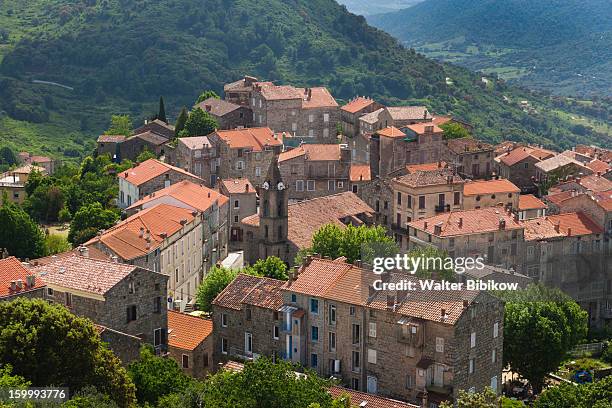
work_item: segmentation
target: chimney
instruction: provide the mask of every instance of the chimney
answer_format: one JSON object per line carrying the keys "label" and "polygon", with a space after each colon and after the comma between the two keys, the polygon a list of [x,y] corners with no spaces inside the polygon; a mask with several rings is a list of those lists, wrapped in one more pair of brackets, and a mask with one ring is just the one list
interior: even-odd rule
{"label": "chimney", "polygon": [[15,291],[16,289],[16,280],[15,282],[14,280],[10,282],[10,289],[11,291]]}
{"label": "chimney", "polygon": [[428,226],[428,222],[426,220],[424,223],[424,230],[427,230]]}
{"label": "chimney", "polygon": [[560,232],[560,222],[556,222],[554,225],[554,228],[556,232]]}
{"label": "chimney", "polygon": [[150,230],[146,230],[146,232],[144,236],[147,241],[151,240],[150,239]]}
{"label": "chimney", "polygon": [[88,247],[83,245],[79,247],[79,253],[82,257],[87,258],[89,258],[89,249]]}
{"label": "chimney", "polygon": [[308,100],[310,100],[312,96],[312,89],[310,88],[308,88]]}
{"label": "chimney", "polygon": [[395,305],[395,295],[387,295],[387,309],[392,310],[394,309]]}
{"label": "chimney", "polygon": [[249,185],[247,181],[245,188],[245,190],[248,194],[249,190]]}
{"label": "chimney", "polygon": [[180,222],[181,225],[183,226],[187,224],[187,219],[181,219]]}
{"label": "chimney", "polygon": [[502,218],[500,218],[499,221],[499,230],[504,230],[506,226],[506,221]]}
{"label": "chimney", "polygon": [[572,231],[571,227],[568,227],[567,230],[567,235],[568,237],[572,235]]}
{"label": "chimney", "polygon": [[463,308],[468,308],[469,305],[469,301],[467,300],[463,300]]}
{"label": "chimney", "polygon": [[16,280],[16,286],[17,290],[21,290],[23,287],[23,282],[20,278],[19,280]]}
{"label": "chimney", "polygon": [[434,234],[436,235],[440,235],[441,233],[442,227],[442,223],[439,223],[434,226]]}
{"label": "chimney", "polygon": [[423,119],[426,120],[427,118],[428,112],[426,108],[424,111]]}
{"label": "chimney", "polygon": [[441,308],[440,310],[441,320],[444,321],[447,319],[446,309],[445,308]]}
{"label": "chimney", "polygon": [[26,283],[27,287],[31,288],[35,286],[36,280],[36,279],[35,275],[27,275],[26,278]]}
{"label": "chimney", "polygon": [[145,231],[144,227],[142,227],[140,228],[139,237],[142,238],[144,237],[144,231]]}
{"label": "chimney", "polygon": [[458,224],[459,228],[462,228],[463,224],[463,217],[459,217],[459,221]]}
{"label": "chimney", "polygon": [[118,263],[118,257],[116,255],[112,255],[114,256],[111,256],[111,261],[115,263]]}
{"label": "chimney", "polygon": [[160,235],[161,238],[163,239],[167,238],[167,233],[165,232],[161,232]]}

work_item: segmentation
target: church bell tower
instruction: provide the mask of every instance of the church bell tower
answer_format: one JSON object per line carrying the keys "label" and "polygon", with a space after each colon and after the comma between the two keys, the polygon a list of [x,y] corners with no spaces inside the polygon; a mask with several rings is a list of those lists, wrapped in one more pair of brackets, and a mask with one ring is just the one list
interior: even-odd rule
{"label": "church bell tower", "polygon": [[285,262],[289,262],[288,255],[288,196],[286,187],[282,179],[276,155],[272,160],[265,182],[261,184],[260,195],[260,233],[259,256],[262,259],[272,256],[277,256]]}

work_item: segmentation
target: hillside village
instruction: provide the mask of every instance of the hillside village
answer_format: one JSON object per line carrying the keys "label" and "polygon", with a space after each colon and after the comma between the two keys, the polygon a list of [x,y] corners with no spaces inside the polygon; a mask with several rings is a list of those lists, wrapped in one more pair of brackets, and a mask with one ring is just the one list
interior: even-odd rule
{"label": "hillside village", "polygon": [[[334,377],[339,383],[328,390],[333,397],[345,393],[360,407],[437,407],[445,401],[458,401],[461,391],[505,393],[511,381],[504,363],[504,301],[484,290],[408,294],[401,290],[375,294],[363,289],[374,275],[366,259],[330,256],[312,251],[314,236],[330,225],[342,230],[381,226],[401,254],[432,250],[451,258],[482,257],[485,270],[470,269],[455,278],[516,283],[522,288],[535,283],[565,291],[588,315],[588,330],[609,330],[612,326],[612,150],[578,144],[570,150],[558,151],[509,140],[495,146],[480,140],[470,123],[434,112],[423,106],[386,106],[367,96],[357,96],[341,107],[325,87],[300,88],[246,77],[225,85],[223,99],[213,95],[193,105],[190,116],[199,111],[217,125],[207,134],[187,134],[161,116],[146,122],[129,134],[105,134],[99,136],[94,157],[106,156],[117,191],[112,207],[122,216],[112,225],[95,231],[68,250],[43,257],[15,257],[10,248],[0,250],[0,299],[39,298],[67,307],[72,313],[92,319],[101,337],[125,365],[138,360],[141,344],[151,344],[156,354],[176,361],[186,374],[201,379],[219,370],[242,371],[245,363],[262,357],[293,362],[325,378]],[[0,192],[7,201],[21,206],[28,198],[28,179],[50,178],[63,165],[48,158],[21,154],[18,163],[0,176]],[[241,271],[213,300],[209,311],[201,310],[197,294],[211,272],[219,267]],[[282,261],[285,280],[245,273],[245,269],[274,256]],[[407,276],[392,270],[382,278],[387,282],[399,282]],[[435,270],[432,278],[443,279]]]}

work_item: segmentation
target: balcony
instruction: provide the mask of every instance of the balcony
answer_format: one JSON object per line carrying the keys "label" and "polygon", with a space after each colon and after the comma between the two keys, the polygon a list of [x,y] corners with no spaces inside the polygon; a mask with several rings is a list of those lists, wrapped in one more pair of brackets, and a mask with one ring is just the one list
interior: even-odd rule
{"label": "balcony", "polygon": [[453,387],[450,385],[441,385],[427,384],[426,387],[427,391],[430,392],[437,394],[444,395],[452,395],[453,391]]}
{"label": "balcony", "polygon": [[450,204],[445,204],[447,205],[436,205],[435,208],[435,212],[438,213],[450,212],[451,208]]}
{"label": "balcony", "polygon": [[392,224],[392,229],[396,232],[407,235],[409,233],[408,230],[407,226],[395,223]]}

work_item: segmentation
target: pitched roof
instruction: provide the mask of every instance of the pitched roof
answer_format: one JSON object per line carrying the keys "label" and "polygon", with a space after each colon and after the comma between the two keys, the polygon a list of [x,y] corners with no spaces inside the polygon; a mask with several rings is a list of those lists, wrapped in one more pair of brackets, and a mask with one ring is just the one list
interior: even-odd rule
{"label": "pitched roof", "polygon": [[372,394],[361,392],[338,386],[331,386],[328,390],[331,395],[334,399],[346,394],[350,396],[351,404],[356,407],[375,408],[419,408],[421,405],[416,405]]}
{"label": "pitched roof", "polygon": [[137,139],[141,139],[155,145],[162,145],[168,142],[169,140],[167,137],[153,131],[144,131],[146,132],[137,133],[129,137],[127,140]]}
{"label": "pitched roof", "polygon": [[473,181],[465,183],[464,190],[464,196],[491,194],[500,193],[518,193],[522,190],[507,179],[498,179],[496,180]]}
{"label": "pitched roof", "polygon": [[[4,259],[0,259],[0,298],[11,296],[28,292],[45,286],[45,284],[40,277],[36,276],[34,285],[28,288],[26,276],[34,274],[23,265],[16,257],[9,257]],[[11,281],[22,280],[22,289],[11,290]]]}
{"label": "pitched roof", "polygon": [[[344,228],[345,224],[341,220],[348,217],[354,217],[364,214],[370,216],[375,211],[352,192],[345,192],[290,204],[288,204],[288,239],[292,242],[299,248],[304,248],[311,245],[312,237],[321,227],[327,224],[334,224]],[[259,213],[242,219],[242,223],[252,226],[259,226]]]}
{"label": "pitched roof", "polygon": [[580,167],[584,167],[584,165],[576,160],[563,154],[560,154],[541,161],[535,164],[536,167],[545,172],[549,172],[565,166],[571,164],[573,164]]}
{"label": "pitched roof", "polygon": [[154,119],[156,120],[149,121],[142,126],[134,130],[134,134],[140,134],[149,131],[164,137],[167,141],[174,137],[175,131],[175,127],[164,122],[158,119]]}
{"label": "pitched roof", "polygon": [[204,318],[189,315],[171,310],[168,310],[168,346],[188,350],[193,350],[212,334],[213,326],[212,320]]}
{"label": "pitched roof", "polygon": [[183,144],[189,149],[193,150],[194,149],[201,149],[205,147],[212,147],[211,143],[207,136],[196,136],[194,137],[190,137],[178,138],[178,141]]}
{"label": "pitched roof", "polygon": [[127,180],[131,185],[139,186],[170,171],[174,171],[190,177],[194,179],[201,180],[200,178],[180,168],[167,164],[155,159],[148,159],[139,165],[120,173],[118,177]]}
{"label": "pitched roof", "polygon": [[161,204],[142,210],[107,230],[100,236],[94,238],[87,242],[88,247],[99,241],[124,260],[131,260],[145,256],[160,247],[165,239],[162,234],[169,237],[181,230],[183,226],[182,222],[190,222],[194,220],[195,216],[191,210],[166,204]]}
{"label": "pitched roof", "polygon": [[567,236],[574,236],[594,234],[599,234],[603,233],[603,229],[599,226],[585,214],[581,212],[575,213],[567,213],[549,216],[546,218],[554,224],[559,223],[560,231]]}
{"label": "pitched roof", "polygon": [[42,167],[31,164],[27,164],[6,172],[3,174],[29,174],[34,171],[36,171],[45,174],[47,173],[46,169]]}
{"label": "pitched roof", "polygon": [[341,157],[341,149],[339,144],[302,144],[298,147],[287,151],[280,154],[278,160],[280,162],[292,159],[297,157],[304,156],[304,159],[310,161],[338,161]]}
{"label": "pitched roof", "polygon": [[359,120],[368,123],[372,124],[378,121],[379,117],[379,116],[385,109],[386,108],[381,108],[379,109],[374,111],[366,114],[360,117]]}
{"label": "pitched roof", "polygon": [[97,140],[98,143],[118,143],[122,142],[127,138],[123,135],[100,135]]}
{"label": "pitched roof", "polygon": [[609,164],[598,159],[595,159],[586,164],[586,166],[594,172],[603,174],[609,171],[610,170],[610,166]]}
{"label": "pitched roof", "polygon": [[352,100],[340,108],[344,111],[351,113],[355,113],[376,102],[373,99],[361,97],[357,97]]}
{"label": "pitched roof", "polygon": [[546,204],[531,194],[525,195],[519,195],[519,205],[518,207],[519,211],[534,209],[542,209],[547,208]]}
{"label": "pitched roof", "polygon": [[397,128],[393,126],[389,126],[376,132],[378,135],[393,138],[401,137],[405,137],[407,135]]}
{"label": "pitched roof", "polygon": [[229,194],[238,194],[251,193],[255,194],[256,190],[247,178],[243,178],[241,179],[225,179],[220,182],[224,189]]}
{"label": "pitched roof", "polygon": [[419,171],[431,171],[440,169],[444,168],[448,168],[448,164],[444,161],[440,161],[436,162],[420,164],[406,165],[406,170],[410,173],[416,172]]}
{"label": "pitched roof", "polygon": [[386,107],[393,120],[418,120],[431,119],[431,116],[425,106],[403,106],[399,107]]}
{"label": "pitched roof", "polygon": [[503,163],[508,166],[512,166],[515,164],[520,162],[529,157],[535,158],[535,159],[540,161],[555,155],[553,152],[542,149],[529,147],[525,146],[519,146],[508,153],[504,154],[499,157],[499,160]]}
{"label": "pitched roof", "polygon": [[228,202],[229,198],[219,192],[204,186],[184,179],[183,181],[176,183],[145,197],[131,205],[128,209],[142,207],[148,203],[155,203],[162,197],[171,197],[176,201],[175,205],[184,205],[189,208],[193,208],[200,212],[204,212],[216,202],[220,206]]}
{"label": "pitched roof", "polygon": [[310,98],[302,97],[302,108],[307,109],[311,108],[332,107],[337,107],[338,104],[326,87],[315,87],[306,89],[302,88],[297,88],[304,96],[309,89],[311,93]]}
{"label": "pitched roof", "polygon": [[432,119],[432,123],[438,126],[442,125],[449,122],[453,120],[452,116],[447,116],[439,115],[441,116],[436,116]]}
{"label": "pitched roof", "polygon": [[234,111],[235,110],[240,108],[242,106],[218,98],[211,97],[195,105],[194,108],[199,108],[215,116],[223,116]]}
{"label": "pitched roof", "polygon": [[429,171],[418,171],[394,178],[393,180],[398,183],[414,188],[435,185],[458,184],[464,183],[464,180],[459,176],[454,174],[452,170],[443,168]]}
{"label": "pitched roof", "polygon": [[561,238],[565,236],[562,232],[556,230],[555,225],[551,221],[543,217],[539,217],[541,218],[537,218],[526,220],[521,222],[524,227],[524,237],[525,241],[543,240],[547,239],[556,238]]}
{"label": "pitched roof", "polygon": [[280,100],[301,99],[304,92],[301,92],[296,88],[290,85],[275,85],[271,83],[259,83],[256,85],[260,86],[260,92],[265,100]]}
{"label": "pitched roof", "polygon": [[276,137],[272,130],[266,127],[262,127],[258,128],[252,128],[228,130],[217,130],[215,133],[228,144],[230,148],[250,148],[254,151],[263,151],[266,146],[281,146],[282,142]]}
{"label": "pitched roof", "polygon": [[431,128],[431,131],[435,133],[439,133],[443,132],[443,130],[437,126],[432,123],[426,123],[428,122],[424,123],[418,123],[410,125],[407,126],[407,128],[420,135],[425,134],[428,128]]}
{"label": "pitched roof", "polygon": [[[488,207],[479,209],[450,212],[438,215],[421,220],[414,221],[408,224],[411,227],[432,234],[442,237],[448,237],[466,235],[479,234],[497,231],[500,229],[500,221],[504,221],[506,230],[520,229],[524,227],[515,220],[513,215],[502,208],[498,207]],[[440,234],[434,234],[436,225],[440,225],[441,229]]]}
{"label": "pitched roof", "polygon": [[278,311],[283,304],[283,298],[280,289],[286,282],[270,278],[253,276],[240,273],[212,302],[215,305],[236,310],[242,310],[243,305],[246,304],[274,310]]}
{"label": "pitched roof", "polygon": [[456,154],[460,154],[468,152],[471,153],[488,151],[492,151],[494,147],[490,144],[486,143],[470,137],[465,138],[451,139],[446,142],[449,149]]}
{"label": "pitched roof", "polygon": [[65,288],[82,291],[99,295],[103,295],[139,267],[136,266],[93,259],[74,255],[69,257],[60,258],[43,266],[38,267],[34,269],[44,280],[49,286],[54,285]]}
{"label": "pitched roof", "polygon": [[606,191],[612,189],[612,182],[606,178],[600,175],[592,174],[593,175],[584,176],[580,178],[580,180],[576,179],[576,182],[585,188],[592,191],[597,192],[601,192]]}
{"label": "pitched roof", "polygon": [[577,194],[576,190],[566,190],[568,191],[564,191],[552,193],[552,192],[544,197],[546,201],[547,201],[554,204],[558,204],[565,200],[575,196]]}
{"label": "pitched roof", "polygon": [[371,181],[371,170],[370,165],[366,164],[352,164],[350,168],[350,172],[349,177],[351,182],[367,181]]}

